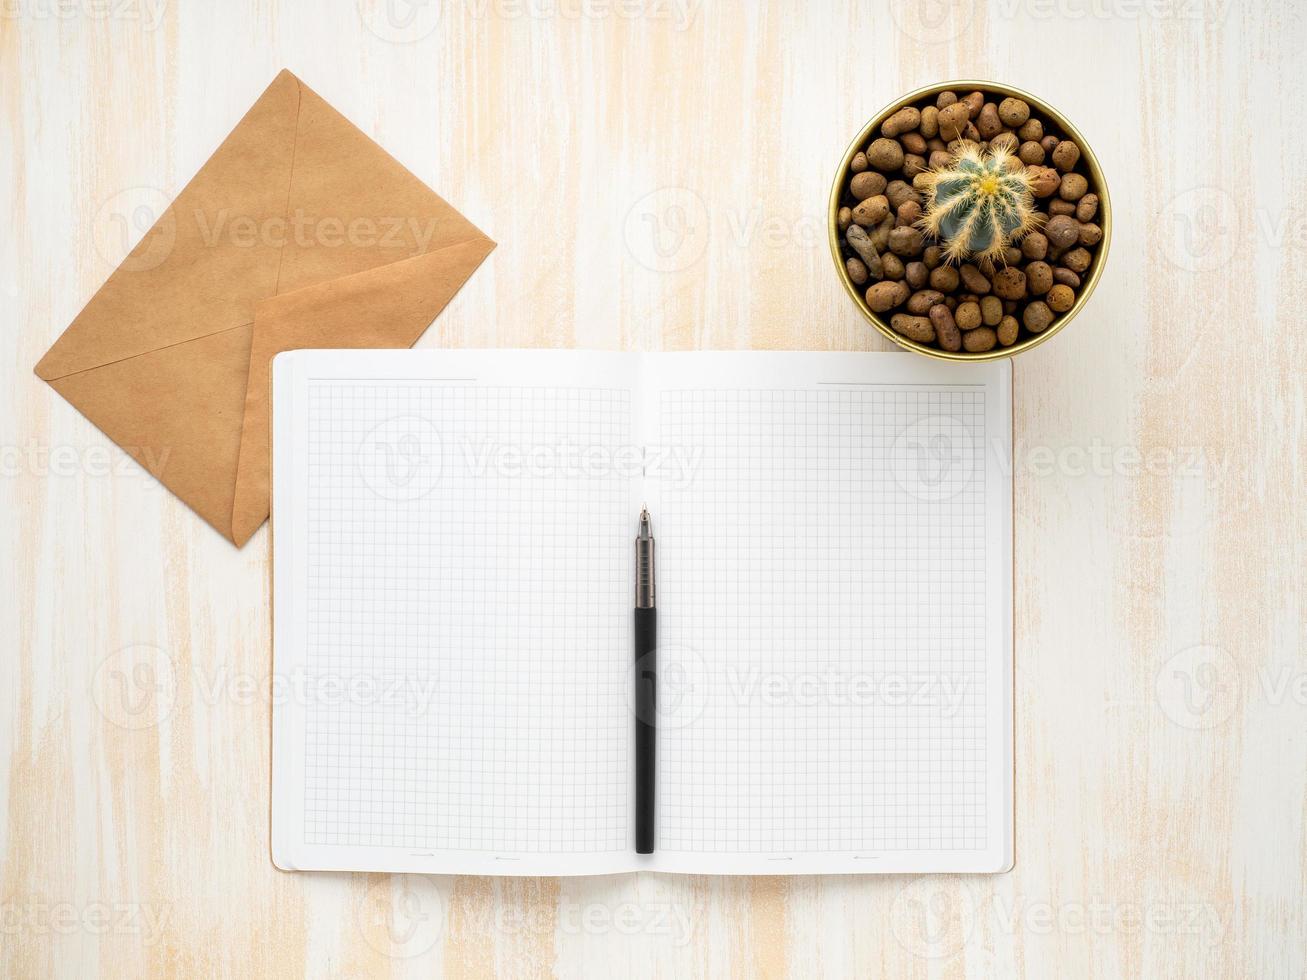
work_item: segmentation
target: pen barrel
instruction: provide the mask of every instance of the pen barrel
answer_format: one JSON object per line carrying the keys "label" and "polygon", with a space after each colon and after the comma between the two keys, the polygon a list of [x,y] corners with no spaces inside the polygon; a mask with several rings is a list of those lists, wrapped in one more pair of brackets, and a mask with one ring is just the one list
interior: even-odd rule
{"label": "pen barrel", "polygon": [[656,725],[657,693],[656,610],[652,608],[638,608],[634,610],[635,698],[635,798],[636,852],[642,854],[653,853],[655,836]]}
{"label": "pen barrel", "polygon": [[655,568],[655,540],[651,537],[641,537],[636,539],[635,546],[636,575],[635,584],[635,608],[640,609],[652,609],[656,603]]}

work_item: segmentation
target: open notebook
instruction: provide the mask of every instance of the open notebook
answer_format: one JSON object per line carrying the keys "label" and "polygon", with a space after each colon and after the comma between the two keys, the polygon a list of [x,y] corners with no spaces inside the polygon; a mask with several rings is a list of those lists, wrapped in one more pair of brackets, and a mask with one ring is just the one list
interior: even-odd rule
{"label": "open notebook", "polygon": [[[343,351],[285,352],[274,360],[274,670],[288,696],[274,700],[272,853],[279,868],[552,875],[652,870],[701,873],[996,872],[1012,865],[1010,365],[1005,361],[961,366],[905,354],[716,352],[649,354],[553,351]],[[656,854],[633,851],[632,547],[638,512],[648,504],[658,542],[659,686]]]}

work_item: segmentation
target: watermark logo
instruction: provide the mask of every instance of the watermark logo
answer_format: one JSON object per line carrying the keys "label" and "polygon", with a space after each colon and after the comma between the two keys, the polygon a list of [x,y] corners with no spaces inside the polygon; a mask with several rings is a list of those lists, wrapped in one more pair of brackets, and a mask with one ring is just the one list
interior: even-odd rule
{"label": "watermark logo", "polygon": [[891,931],[902,948],[913,955],[925,959],[939,959],[954,955],[965,947],[975,927],[977,904],[968,884],[961,879],[925,874],[911,881],[897,893],[890,910]]}
{"label": "watermark logo", "polygon": [[428,419],[413,414],[390,417],[373,428],[360,444],[357,455],[360,472],[366,485],[381,498],[396,501],[412,501],[425,496],[439,483],[442,470],[442,444],[438,428]]}
{"label": "watermark logo", "polygon": [[365,893],[357,909],[357,923],[362,936],[371,948],[386,956],[397,959],[406,959],[425,954],[441,939],[444,926],[444,907],[440,893],[433,879],[426,876],[405,874],[378,878]]}
{"label": "watermark logo", "polygon": [[669,644],[657,648],[653,657],[646,656],[637,660],[632,669],[632,682],[623,686],[629,709],[638,720],[651,721],[644,709],[646,702],[642,695],[653,694],[654,711],[652,721],[658,727],[670,730],[688,727],[696,722],[705,708],[708,692],[708,679],[706,663],[698,652],[691,647],[679,644]]}
{"label": "watermark logo", "polygon": [[1243,237],[1240,210],[1233,194],[1223,188],[1212,186],[1198,186],[1177,193],[1168,202],[1157,225],[1163,253],[1177,269],[1195,273],[1207,273],[1219,269],[1230,261],[1232,245]]}
{"label": "watermark logo", "polygon": [[898,30],[909,39],[924,44],[944,44],[955,40],[963,35],[971,26],[975,16],[975,0],[890,0],[891,16]]}
{"label": "watermark logo", "polygon": [[122,190],[108,198],[97,211],[92,222],[92,241],[98,255],[107,265],[117,265],[122,271],[137,273],[154,269],[167,260],[177,241],[177,220],[168,195],[158,188],[142,186]]}
{"label": "watermark logo", "polygon": [[1234,659],[1220,647],[1212,645],[1195,645],[1179,651],[1162,665],[1155,679],[1155,694],[1162,711],[1171,720],[1184,728],[1202,730],[1216,728],[1227,722],[1237,709],[1241,699],[1240,673]]}
{"label": "watermark logo", "polygon": [[178,691],[177,673],[171,658],[160,648],[147,644],[133,644],[119,649],[101,662],[93,677],[91,690],[93,699],[102,716],[112,724],[127,731],[139,731],[156,726],[169,717],[175,705]]}
{"label": "watermark logo", "polygon": [[951,499],[969,487],[975,467],[976,444],[967,425],[960,420],[950,416],[927,416],[908,425],[899,432],[891,448],[891,463],[896,482],[900,489],[918,501],[932,503]]}
{"label": "watermark logo", "polygon": [[417,42],[430,35],[437,27],[442,13],[440,0],[357,0],[358,14],[366,28],[379,39],[394,44],[409,44]]}
{"label": "watermark logo", "polygon": [[710,219],[707,207],[702,197],[694,191],[680,187],[664,187],[644,195],[631,206],[624,220],[624,239],[629,252],[642,266],[656,272],[666,273],[684,270],[698,262],[704,253],[709,239]]}

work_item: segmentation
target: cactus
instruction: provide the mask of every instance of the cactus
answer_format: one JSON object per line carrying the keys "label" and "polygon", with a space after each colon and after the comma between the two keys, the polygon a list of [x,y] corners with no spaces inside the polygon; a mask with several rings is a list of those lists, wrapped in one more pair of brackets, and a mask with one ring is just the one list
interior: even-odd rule
{"label": "cactus", "polygon": [[951,262],[973,259],[992,261],[1000,257],[1008,245],[1038,226],[1038,216],[1034,210],[1030,176],[1019,160],[1004,146],[984,154],[972,144],[955,155],[947,166],[926,171],[918,176],[916,184],[927,195],[927,208],[918,225],[943,245],[945,258]]}

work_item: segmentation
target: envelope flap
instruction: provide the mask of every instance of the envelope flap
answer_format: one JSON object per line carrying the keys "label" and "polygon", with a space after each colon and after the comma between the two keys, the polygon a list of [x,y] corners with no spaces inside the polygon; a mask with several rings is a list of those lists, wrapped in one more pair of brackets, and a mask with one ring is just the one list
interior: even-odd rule
{"label": "envelope flap", "polygon": [[47,381],[250,323],[256,302],[275,294],[279,251],[274,236],[256,233],[246,238],[233,234],[233,228],[269,228],[284,214],[291,171],[300,84],[291,73],[282,71],[36,366],[36,374]]}
{"label": "envelope flap", "polygon": [[240,547],[268,517],[270,490],[270,440],[269,381],[272,356],[282,351],[305,348],[399,348],[412,346],[490,252],[494,244],[483,236],[397,263],[275,297],[259,307],[254,327],[231,527],[234,542]]}
{"label": "envelope flap", "polygon": [[278,293],[285,293],[335,278],[347,276],[486,236],[367,135],[301,82],[301,101],[286,216],[288,230],[280,262]]}
{"label": "envelope flap", "polygon": [[232,538],[231,517],[252,326],[244,326],[50,381],[54,389],[225,537]]}

